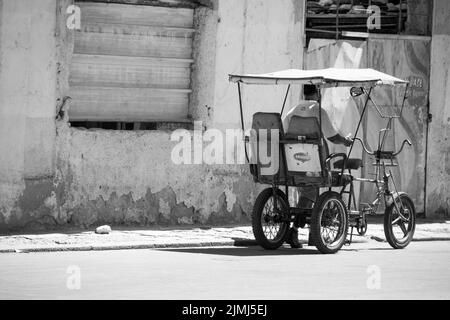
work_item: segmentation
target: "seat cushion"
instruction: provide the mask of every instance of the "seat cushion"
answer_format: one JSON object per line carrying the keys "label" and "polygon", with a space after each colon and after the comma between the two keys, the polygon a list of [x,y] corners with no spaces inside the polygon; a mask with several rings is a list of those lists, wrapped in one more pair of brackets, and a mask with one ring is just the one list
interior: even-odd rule
{"label": "seat cushion", "polygon": [[331,174],[331,185],[334,187],[340,187],[345,186],[352,182],[353,178],[351,174],[345,173],[341,175],[341,172],[336,171],[332,171]]}
{"label": "seat cushion", "polygon": [[[356,170],[357,170],[363,166],[363,163],[361,159],[351,158],[350,157],[347,161],[345,169]],[[335,162],[334,163],[334,167],[340,169],[342,169],[344,161],[345,160],[341,159]]]}

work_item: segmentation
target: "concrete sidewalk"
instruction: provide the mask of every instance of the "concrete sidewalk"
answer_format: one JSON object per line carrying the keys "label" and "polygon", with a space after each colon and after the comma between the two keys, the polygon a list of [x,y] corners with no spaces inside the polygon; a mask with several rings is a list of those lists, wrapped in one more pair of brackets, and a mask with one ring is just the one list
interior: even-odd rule
{"label": "concrete sidewalk", "polygon": [[[17,252],[73,251],[133,249],[187,247],[214,246],[246,246],[257,245],[250,226],[231,226],[229,227],[203,227],[154,229],[132,228],[115,228],[108,234],[97,234],[93,231],[54,233],[28,234],[0,235],[0,253]],[[430,223],[418,221],[413,241],[450,240],[450,221]],[[362,237],[357,235],[352,237],[354,242],[364,242],[385,241],[383,225],[379,223],[369,223],[367,234]],[[299,229],[299,238],[301,242],[307,243],[309,229]]]}

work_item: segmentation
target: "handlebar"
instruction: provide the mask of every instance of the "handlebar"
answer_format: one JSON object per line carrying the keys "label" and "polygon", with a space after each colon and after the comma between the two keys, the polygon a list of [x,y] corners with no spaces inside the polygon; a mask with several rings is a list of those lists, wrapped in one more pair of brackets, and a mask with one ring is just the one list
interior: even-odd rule
{"label": "handlebar", "polygon": [[[360,141],[361,144],[366,153],[367,153],[370,155],[374,155],[377,153],[369,150],[363,141],[363,140],[357,137],[356,137],[352,139],[355,141],[356,140]],[[394,157],[401,153],[406,143],[407,144],[410,146],[413,144],[407,139],[405,139],[402,144],[400,149],[396,152],[392,152],[392,156]],[[382,150],[378,151],[381,152],[381,151]]]}
{"label": "handlebar", "polygon": [[354,142],[356,140],[360,141],[361,144],[366,153],[370,154],[368,155],[372,155],[376,154],[374,152],[369,150],[361,139],[357,137],[353,138]]}
{"label": "handlebar", "polygon": [[393,156],[397,156],[398,154],[402,152],[403,149],[405,144],[407,143],[410,147],[412,144],[408,139],[405,139],[402,144],[401,147],[398,152],[394,153],[393,152]]}

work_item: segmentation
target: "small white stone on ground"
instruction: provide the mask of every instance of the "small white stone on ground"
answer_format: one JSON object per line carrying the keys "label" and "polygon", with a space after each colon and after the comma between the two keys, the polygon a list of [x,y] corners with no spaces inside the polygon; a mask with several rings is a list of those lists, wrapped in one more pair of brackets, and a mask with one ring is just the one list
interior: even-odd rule
{"label": "small white stone on ground", "polygon": [[100,226],[96,228],[95,233],[100,234],[108,234],[112,231],[110,226],[108,225],[102,225],[104,226]]}

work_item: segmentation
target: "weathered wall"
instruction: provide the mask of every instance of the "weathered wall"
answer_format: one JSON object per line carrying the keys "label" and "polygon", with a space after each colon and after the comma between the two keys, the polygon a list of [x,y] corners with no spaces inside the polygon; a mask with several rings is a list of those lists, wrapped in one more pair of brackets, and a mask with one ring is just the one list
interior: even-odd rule
{"label": "weathered wall", "polygon": [[[409,96],[406,102],[401,118],[393,122],[392,132],[386,140],[385,146],[394,150],[398,150],[405,138],[412,142],[412,147],[406,147],[398,157],[399,167],[389,168],[394,176],[397,187],[408,194],[414,202],[417,213],[425,213],[425,196],[424,192],[425,188],[426,140],[430,69],[430,40],[426,38],[404,38],[400,37],[396,39],[368,39],[368,58],[369,66],[378,70],[410,81],[409,90]],[[402,103],[404,94],[404,87],[393,88],[386,87],[373,90],[373,98],[380,106],[389,105],[400,107]],[[386,126],[386,120],[380,118],[373,108],[368,114],[366,129],[367,140],[373,147],[378,141],[378,131]],[[372,159],[366,164],[367,172],[373,172],[369,165]],[[371,187],[364,189],[375,192],[375,188]]]}
{"label": "weathered wall", "polygon": [[[73,47],[73,32],[64,27],[67,16],[65,10],[72,0],[23,1],[0,1],[1,15],[1,119],[0,209],[0,229],[45,228],[64,225],[85,227],[105,223],[128,225],[224,224],[248,220],[258,187],[253,183],[246,165],[174,165],[169,156],[175,143],[170,141],[170,131],[118,131],[70,128],[66,113],[55,122],[55,111],[69,93],[68,77]],[[284,0],[275,2],[262,0],[221,0],[214,2],[214,9],[202,8],[195,12],[197,32],[194,42],[193,91],[188,111],[194,119],[203,121],[205,128],[218,127],[222,129],[239,125],[236,87],[228,83],[228,72],[259,72],[301,66],[302,49],[301,34],[303,0]],[[253,87],[253,92],[245,95],[246,101],[255,98],[256,104],[249,105],[247,118],[264,103],[270,111],[280,108],[284,89],[269,94],[264,87]],[[63,109],[71,108],[69,99]]]}
{"label": "weathered wall", "polygon": [[[248,221],[258,187],[253,183],[246,166],[234,165],[174,165],[170,157],[171,151],[176,142],[170,142],[170,132],[161,131],[133,132],[97,130],[84,130],[69,128],[63,122],[58,127],[58,165],[60,180],[65,184],[60,209],[61,217],[74,225],[88,226],[104,222],[122,224],[154,224],[163,225],[203,223],[214,224],[224,224]],[[239,125],[237,93],[234,86],[228,82],[228,72],[258,72],[300,66],[302,44],[300,34],[302,1],[283,0],[278,2],[233,0],[215,2],[214,9],[198,8],[195,15],[197,31],[194,41],[193,92],[190,105],[190,113],[194,119],[203,121],[204,128],[231,128]],[[268,105],[279,109],[283,96],[268,94],[265,88],[253,88],[257,104],[248,108],[248,116],[258,109],[258,102],[265,101]],[[68,33],[65,37],[70,41]]]}
{"label": "weathered wall", "polygon": [[432,121],[429,125],[428,142],[427,175],[426,191],[427,207],[427,211],[438,217],[448,217],[450,206],[450,145],[449,141],[450,133],[450,76],[449,72],[450,68],[450,26],[448,22],[450,18],[450,2],[446,0],[434,0],[433,28],[431,54],[430,106],[430,112],[432,115]]}
{"label": "weathered wall", "polygon": [[65,184],[65,192],[61,210],[66,214],[65,218],[71,224],[88,227],[93,224],[104,223],[135,225],[157,224],[162,225],[187,224],[199,223],[203,224],[232,223],[246,219],[245,214],[251,210],[250,204],[255,195],[252,191],[254,187],[252,182],[245,176],[243,168],[196,165],[174,165],[170,157],[171,151],[176,142],[170,142],[170,132],[163,132],[84,130],[66,128],[59,131],[61,137],[58,141],[58,165]]}
{"label": "weathered wall", "polygon": [[53,221],[52,213],[54,208],[55,198],[53,191],[55,127],[54,117],[55,103],[56,67],[54,62],[55,52],[55,0],[34,1],[30,0],[11,1],[3,0],[0,4],[0,229],[9,226],[26,225],[37,220]]}
{"label": "weathered wall", "polygon": [[[219,21],[217,33],[217,40],[215,84],[214,125],[220,128],[233,126],[240,127],[239,104],[236,84],[229,85],[228,74],[251,73],[262,73],[291,68],[301,68],[303,57],[303,16],[304,0],[281,0],[277,1],[255,0],[221,0],[219,7]],[[242,92],[246,129],[250,126],[253,113],[257,111],[280,112],[287,86],[242,86]],[[292,86],[290,97],[287,102],[286,110],[299,99],[299,86]]]}

